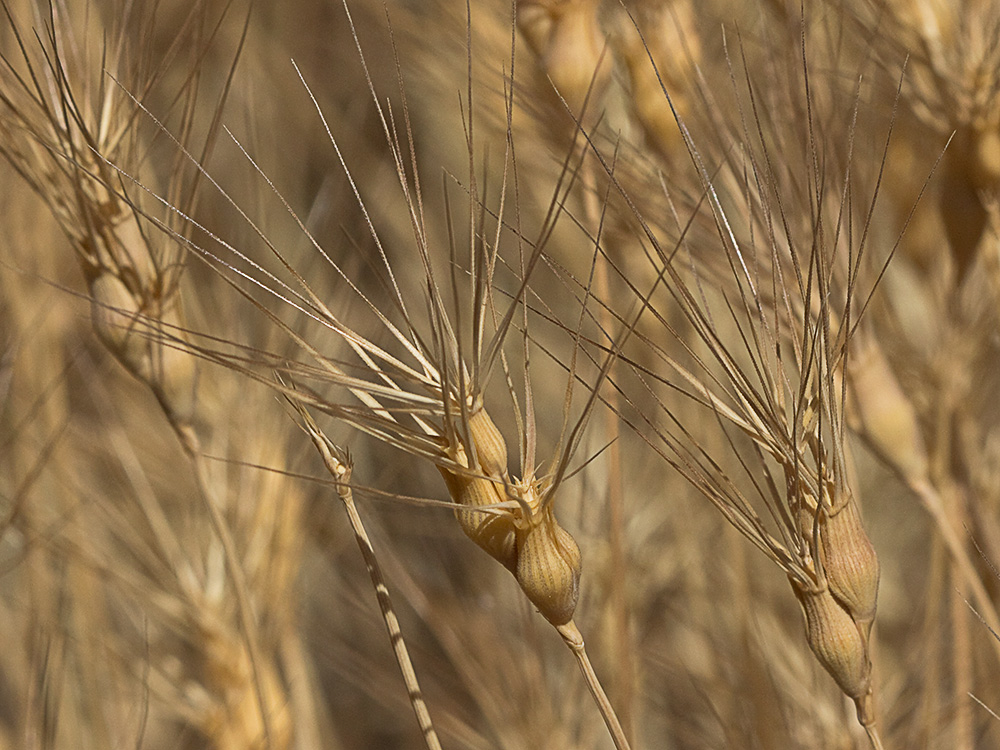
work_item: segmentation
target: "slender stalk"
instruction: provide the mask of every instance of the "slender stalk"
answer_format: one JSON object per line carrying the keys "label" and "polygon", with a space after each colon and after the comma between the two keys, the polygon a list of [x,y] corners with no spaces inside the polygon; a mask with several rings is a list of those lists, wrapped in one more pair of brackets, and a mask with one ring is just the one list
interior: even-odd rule
{"label": "slender stalk", "polygon": [[571,621],[556,628],[576,658],[591,693],[603,717],[617,750],[632,750],[618,717],[605,692],[587,654],[583,637],[575,623]]}
{"label": "slender stalk", "polygon": [[[966,599],[953,587],[949,600],[949,607],[952,635],[952,663],[953,677],[952,698],[954,715],[953,730],[953,747],[957,750],[970,750],[974,747],[973,732],[972,707],[968,697],[973,691],[971,624],[971,616]],[[953,573],[957,572],[953,566]]]}
{"label": "slender stalk", "polygon": [[[629,736],[634,736],[633,713],[635,671],[632,661],[627,593],[627,566],[625,536],[625,514],[617,392],[611,389],[605,397],[608,409],[604,411],[604,438],[607,449],[609,517],[609,537],[611,558],[612,582],[610,593],[616,672],[613,686],[621,707],[622,721]],[[601,239],[601,211],[598,199],[594,161],[587,158],[582,168],[584,210],[589,229],[596,242]],[[602,262],[597,262],[594,271],[595,290],[599,299],[610,299],[607,265]],[[602,329],[606,331],[614,330],[615,322],[612,312],[603,305],[598,312]],[[606,377],[614,379],[613,363]]]}
{"label": "slender stalk", "polygon": [[[927,511],[932,516],[955,567],[956,580],[961,580],[968,586],[981,616],[988,626],[996,632],[1000,632],[1000,622],[994,605],[957,530],[953,526],[939,491],[929,481],[923,480],[910,483],[911,490],[916,493]],[[993,648],[1000,660],[1000,642],[993,640]]]}
{"label": "slender stalk", "polygon": [[943,542],[939,536],[932,536],[930,540],[930,550],[923,617],[924,621],[922,637],[924,648],[922,661],[925,665],[921,685],[921,692],[916,715],[921,719],[910,734],[908,746],[927,747],[931,745],[935,732],[941,725],[939,691],[943,683],[940,650],[936,645],[944,642],[941,611],[947,595],[945,582],[949,559]]}
{"label": "slender stalk", "polygon": [[[938,491],[945,521],[953,531],[968,526],[964,505],[964,495],[952,467],[952,457],[955,445],[953,432],[959,405],[966,396],[965,380],[959,374],[970,366],[967,348],[958,344],[962,327],[960,321],[954,320],[946,330],[938,376],[938,397],[933,416],[933,452],[930,466],[931,479]],[[971,707],[967,698],[972,690],[970,622],[968,609],[964,597],[956,588],[964,576],[981,584],[981,580],[973,567],[970,576],[962,567],[961,560],[953,557],[949,566],[951,586],[948,610],[951,627],[952,710],[954,714],[952,725],[952,746],[957,750],[969,750],[973,747]],[[968,557],[970,546],[962,539],[957,539],[961,551]]]}
{"label": "slender stalk", "polygon": [[875,726],[869,726],[865,728],[873,750],[885,750],[877,730]]}
{"label": "slender stalk", "polygon": [[395,657],[407,689],[407,694],[428,750],[441,750],[441,745],[421,690],[415,670],[410,659],[403,635],[391,601],[391,597],[373,547],[354,502],[350,480],[353,467],[349,455],[332,443],[318,427],[302,406],[289,399],[302,417],[306,428],[328,471],[337,482],[338,494],[345,508],[357,542],[376,593],[376,597]]}

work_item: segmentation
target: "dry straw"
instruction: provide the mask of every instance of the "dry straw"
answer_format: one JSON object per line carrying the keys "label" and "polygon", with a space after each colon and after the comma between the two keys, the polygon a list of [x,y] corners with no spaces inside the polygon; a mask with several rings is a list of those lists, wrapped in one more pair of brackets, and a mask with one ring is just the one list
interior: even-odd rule
{"label": "dry straw", "polygon": [[[600,155],[649,245],[653,273],[664,277],[665,299],[653,312],[668,336],[685,348],[692,365],[685,364],[654,336],[641,338],[660,365],[652,369],[631,359],[639,390],[616,386],[630,408],[621,415],[722,512],[728,521],[785,571],[804,613],[807,641],[817,660],[854,704],[873,747],[880,748],[871,659],[871,632],[875,617],[880,573],[879,559],[861,521],[847,450],[843,382],[858,317],[870,298],[860,288],[878,185],[855,226],[851,205],[856,187],[850,147],[845,154],[839,186],[832,190],[819,166],[827,157],[812,119],[807,122],[804,169],[810,203],[802,207],[789,192],[788,167],[777,163],[762,128],[756,84],[747,77],[739,155],[717,176],[709,175],[704,156],[674,110],[716,227],[716,259],[706,269],[687,238],[676,248],[663,247],[644,216]],[[730,474],[690,426],[678,420],[670,404],[656,395],[657,381],[699,402],[723,431],[737,458],[738,474]],[[670,321],[666,305],[677,305],[694,341]],[[730,174],[744,213],[738,215],[723,191]],[[804,95],[811,119],[810,75],[803,32]],[[608,254],[623,283],[639,293],[618,259]],[[720,296],[706,290],[705,278],[722,280]],[[662,411],[656,419],[640,405],[655,399]],[[843,133],[848,144],[853,143],[853,118]],[[761,517],[754,494],[767,512]]]}
{"label": "dry straw", "polygon": [[[0,147],[23,192],[41,198],[68,239],[87,314],[58,288],[43,300],[23,268],[28,252],[57,260],[60,248],[30,227],[0,238],[0,425],[0,634],[27,647],[4,654],[0,747],[376,747],[422,740],[426,747],[918,747],[975,750],[1000,735],[996,587],[1000,542],[997,319],[1000,288],[996,7],[985,0],[829,0],[816,6],[644,0],[348,2],[348,10],[256,5],[250,16],[164,0],[153,14],[131,4],[5,1],[0,86]],[[327,471],[301,483],[304,461]],[[255,399],[251,379],[280,397]],[[328,500],[336,491],[348,523]]]}
{"label": "dry straw", "polygon": [[[175,346],[163,344],[163,331],[178,332],[183,321],[179,293],[184,252],[157,232],[150,234],[140,221],[144,208],[128,196],[111,163],[138,174],[148,147],[137,124],[138,107],[118,89],[126,85],[144,97],[159,86],[163,68],[145,69],[129,42],[131,32],[153,35],[152,16],[124,13],[105,37],[98,16],[53,4],[33,8],[40,33],[28,38],[6,2],[2,6],[19,55],[5,58],[0,128],[5,134],[2,154],[48,206],[71,243],[87,285],[94,333],[121,365],[151,390],[189,461],[198,487],[198,498],[214,530],[232,580],[239,622],[234,628],[226,613],[217,611],[208,579],[199,580],[181,555],[175,555],[183,604],[190,612],[173,627],[193,630],[190,640],[200,657],[205,690],[220,704],[197,712],[193,723],[221,748],[254,746],[263,740],[268,747],[286,747],[290,741],[282,689],[274,666],[261,654],[259,630],[241,557],[222,511],[220,493],[202,453],[196,425],[198,362]],[[197,67],[227,15],[224,11],[204,39],[195,32],[209,23],[204,7],[190,11],[174,45],[194,44],[191,67],[173,94],[185,140],[192,135],[191,113],[199,99]],[[180,168],[162,182],[164,195],[188,210],[194,205],[196,185],[188,171]],[[208,157],[217,122],[211,123],[201,156]],[[225,100],[225,87],[214,112],[218,115]]]}
{"label": "dry straw", "polygon": [[[509,179],[516,182],[518,171],[513,142],[508,138],[495,221],[480,202],[475,168],[476,154],[473,121],[466,121],[469,161],[467,196],[469,229],[464,259],[450,221],[450,197],[445,196],[450,245],[446,254],[435,248],[426,225],[423,194],[400,68],[395,69],[402,110],[401,126],[376,94],[359,40],[354,35],[378,119],[390,151],[413,230],[414,265],[421,270],[423,299],[408,301],[394,267],[397,251],[386,248],[339,144],[309,86],[303,81],[367,223],[392,305],[377,304],[342,268],[340,262],[322,248],[239,141],[236,145],[274,192],[317,252],[388,337],[389,345],[378,343],[335,313],[267,236],[237,205],[232,203],[299,288],[288,287],[243,252],[219,239],[221,252],[247,264],[249,271],[237,271],[232,261],[173,232],[161,221],[159,226],[228,275],[232,284],[314,361],[309,364],[238,347],[233,352],[218,348],[208,339],[188,341],[193,335],[146,331],[163,345],[186,351],[272,385],[307,418],[306,409],[325,413],[397,449],[433,463],[443,476],[462,531],[512,573],[523,593],[562,637],[575,656],[618,748],[628,748],[628,741],[588,659],[583,638],[573,619],[580,591],[581,552],[573,536],[556,520],[555,504],[600,388],[600,379],[588,393],[578,417],[569,422],[576,374],[572,369],[566,385],[564,419],[559,445],[546,468],[536,464],[536,420],[529,352],[528,315],[521,299],[561,209],[567,188],[559,181],[545,222],[533,242],[504,224]],[[521,477],[508,474],[508,444],[484,405],[487,387],[497,369],[502,368],[517,422]],[[350,363],[324,354],[319,343],[288,324],[255,297],[260,290],[306,315],[328,333],[333,333],[356,360]],[[428,747],[438,743],[406,656],[397,654]],[[518,410],[519,395],[513,387],[507,340],[520,317],[524,410]],[[310,420],[306,426],[333,475],[342,486],[347,466]],[[495,276],[503,267],[515,286],[499,301]],[[357,403],[342,403],[325,394],[330,385],[351,393]],[[355,527],[367,561],[373,565],[373,552]],[[435,265],[443,255],[451,266],[444,275]],[[616,355],[613,350],[601,366],[605,376]],[[273,368],[281,377],[273,382],[261,368]],[[191,159],[208,181],[213,180],[196,159]],[[471,107],[474,95],[471,80],[466,96]],[[383,585],[372,573],[378,596]],[[397,630],[389,625],[391,638],[397,642]],[[418,308],[426,311],[425,321],[416,316]],[[170,209],[191,222],[177,206]]]}

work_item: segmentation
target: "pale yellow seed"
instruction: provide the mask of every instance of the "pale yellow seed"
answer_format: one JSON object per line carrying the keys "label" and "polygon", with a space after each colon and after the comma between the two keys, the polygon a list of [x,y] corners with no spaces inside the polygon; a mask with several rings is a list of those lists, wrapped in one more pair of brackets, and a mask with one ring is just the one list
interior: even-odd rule
{"label": "pale yellow seed", "polygon": [[[503,436],[485,410],[479,406],[469,417],[469,431],[476,450],[478,466],[472,468],[463,445],[456,448],[454,458],[459,464],[482,476],[478,477],[449,471],[439,467],[453,501],[465,508],[477,508],[495,505],[504,501],[503,482],[506,475],[507,451]],[[506,512],[499,514],[457,510],[456,517],[465,534],[479,546],[513,573],[517,564],[517,549],[513,514]]]}
{"label": "pale yellow seed", "polygon": [[501,433],[485,409],[480,407],[471,413],[468,420],[468,429],[475,448],[478,462],[483,474],[498,479],[506,476],[507,472],[508,453],[505,441]]}
{"label": "pale yellow seed", "polygon": [[[195,357],[183,350],[183,343],[171,344],[168,338],[180,335],[179,318],[175,310],[164,312],[159,319],[146,319],[137,298],[118,277],[110,273],[99,273],[90,282],[92,324],[100,340],[123,366],[152,389],[171,418],[182,424],[190,423],[195,409],[198,368]],[[154,329],[160,325],[166,341],[156,341],[157,333]]]}
{"label": "pale yellow seed", "polygon": [[[181,342],[174,344],[166,341],[152,343],[152,370],[150,384],[167,411],[178,423],[187,424],[192,421],[195,413],[199,369],[197,358],[184,350]],[[178,336],[180,319],[176,311],[170,310],[162,316],[163,330],[166,336]]]}
{"label": "pale yellow seed", "polygon": [[868,695],[871,687],[871,665],[866,640],[862,635],[856,622],[827,589],[815,592],[805,590],[792,583],[805,616],[807,642],[819,662],[834,679],[845,694],[857,701]]}
{"label": "pale yellow seed", "polygon": [[[513,515],[507,513],[498,514],[478,512],[467,510],[456,510],[455,515],[465,534],[473,541],[512,572],[516,569],[517,555]],[[503,501],[496,484],[488,479],[472,477],[440,469],[452,500],[465,508],[476,508],[493,505]]]}
{"label": "pale yellow seed", "polygon": [[580,550],[573,537],[558,524],[550,508],[544,508],[539,514],[534,525],[518,533],[518,556],[516,577],[523,591],[546,619],[555,626],[563,625],[572,619],[579,596],[579,581],[582,567]]}
{"label": "pale yellow seed", "polygon": [[821,516],[820,537],[823,565],[831,593],[841,605],[862,627],[866,640],[876,613],[880,568],[876,552],[862,524],[856,501],[850,499],[838,508]]}
{"label": "pale yellow seed", "polygon": [[[630,95],[627,100],[644,131],[650,145],[666,156],[686,154],[680,129],[675,119],[671,104],[683,120],[689,115],[688,98],[683,93],[693,72],[693,67],[701,57],[699,37],[694,31],[694,12],[690,4],[683,2],[672,4],[652,13],[643,23],[644,34],[640,36],[629,18],[623,20],[621,31],[623,42],[621,49],[630,83]],[[664,87],[670,93],[671,101],[663,94]]]}
{"label": "pale yellow seed", "polygon": [[974,136],[974,147],[975,157],[972,169],[972,179],[978,190],[995,191],[1000,181],[1000,125],[993,121],[990,126],[977,130]]}
{"label": "pale yellow seed", "polygon": [[550,79],[575,115],[579,116],[589,90],[591,111],[610,76],[610,59],[601,59],[606,40],[598,22],[598,3],[594,0],[523,0],[518,4],[517,25],[539,59],[541,68]]}

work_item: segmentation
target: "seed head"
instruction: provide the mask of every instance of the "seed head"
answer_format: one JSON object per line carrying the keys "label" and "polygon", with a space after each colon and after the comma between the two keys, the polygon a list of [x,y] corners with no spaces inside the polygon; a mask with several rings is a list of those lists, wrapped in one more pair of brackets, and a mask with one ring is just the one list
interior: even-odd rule
{"label": "seed head", "polygon": [[523,591],[546,619],[555,626],[564,625],[572,619],[579,596],[579,581],[582,567],[580,550],[574,538],[558,524],[550,507],[544,507],[532,520],[532,525],[518,533],[518,553],[516,578]]}
{"label": "seed head", "polygon": [[473,408],[468,420],[468,427],[471,438],[474,444],[480,468],[488,476],[500,478],[506,476],[508,456],[506,444],[502,434],[481,404]]}
{"label": "seed head", "polygon": [[[460,444],[453,449],[453,460],[469,470],[469,474],[451,471],[439,466],[452,500],[464,508],[480,508],[495,505],[506,500],[504,489],[507,473],[507,449],[502,435],[482,405],[474,409],[468,420],[469,433],[475,448],[477,466],[471,465],[465,447]],[[505,512],[500,514],[479,512],[471,510],[456,510],[456,517],[466,535],[514,574],[517,563],[517,549],[515,535],[515,520],[513,514]]]}
{"label": "seed head", "polygon": [[[648,9],[641,23],[642,35],[635,29],[631,19],[623,21],[621,32],[623,38],[622,53],[629,78],[630,90],[629,102],[651,146],[667,157],[679,153],[685,146],[671,106],[683,120],[688,116],[690,107],[689,98],[681,93],[701,56],[699,37],[694,31],[694,9],[687,3],[675,2],[656,9]],[[664,87],[670,95],[670,101],[664,94]]]}
{"label": "seed head", "polygon": [[880,568],[876,552],[862,524],[856,502],[850,497],[846,502],[830,511],[822,511],[820,519],[820,544],[823,566],[832,596],[862,628],[862,633],[866,641],[876,613]]}
{"label": "seed head", "polygon": [[808,590],[793,580],[792,584],[805,616],[807,641],[818,661],[834,679],[843,692],[854,700],[857,707],[859,721],[867,727],[875,723],[872,703],[871,665],[867,640],[858,624],[827,588],[816,591]]}
{"label": "seed head", "polygon": [[[473,541],[513,573],[516,569],[517,559],[514,519],[511,513],[496,514],[462,509],[455,512],[456,517],[465,534]],[[452,472],[439,467],[452,500],[464,508],[480,508],[495,505],[505,500],[500,488],[493,480]],[[464,460],[465,452],[461,449],[457,457]]]}
{"label": "seed head", "polygon": [[90,281],[91,313],[93,326],[100,340],[129,371],[141,379],[147,380],[151,373],[150,341],[136,330],[140,313],[139,302],[119,277],[111,273],[99,273]]}

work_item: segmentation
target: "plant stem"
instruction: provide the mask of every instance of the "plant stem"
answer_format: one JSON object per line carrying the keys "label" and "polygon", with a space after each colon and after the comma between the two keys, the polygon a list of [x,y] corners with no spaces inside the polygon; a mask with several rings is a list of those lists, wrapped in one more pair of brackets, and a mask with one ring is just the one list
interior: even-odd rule
{"label": "plant stem", "polygon": [[556,628],[567,645],[576,657],[591,693],[597,704],[617,750],[632,750],[616,713],[610,702],[592,665],[586,652],[584,641],[582,635],[576,625],[571,621]]}
{"label": "plant stem", "polygon": [[867,726],[865,729],[873,750],[885,750],[877,730],[874,726]]}
{"label": "plant stem", "polygon": [[353,492],[349,483],[352,469],[349,457],[329,441],[301,405],[292,402],[304,421],[311,438],[321,456],[328,471],[337,482],[338,494],[345,508],[357,542],[376,593],[377,600],[396,660],[402,675],[409,699],[428,750],[441,750],[441,746],[413,666],[391,601],[391,597],[370,539],[366,531],[353,499]]}
{"label": "plant stem", "polygon": [[[633,687],[635,676],[631,657],[627,592],[627,573],[625,516],[618,402],[618,393],[611,388],[605,397],[608,408],[604,413],[604,437],[607,445],[609,517],[609,541],[613,582],[610,593],[616,671],[613,688],[622,708],[622,723],[634,737],[632,704],[634,697]],[[588,158],[583,166],[583,199],[588,228],[597,243],[600,239],[602,220],[598,197],[594,161]],[[597,262],[593,272],[598,299],[611,299],[606,262]],[[599,312],[601,326],[604,331],[613,331],[614,319],[609,309],[602,306]],[[613,377],[613,367],[608,373],[608,379]]]}

